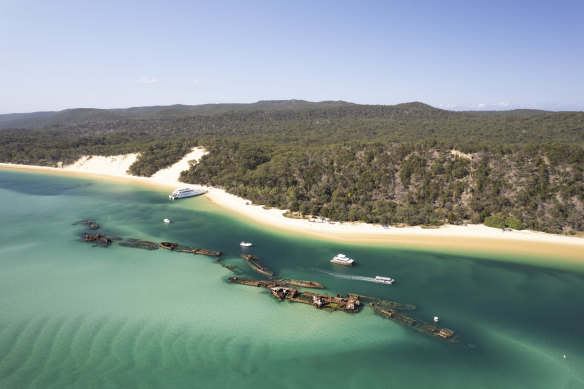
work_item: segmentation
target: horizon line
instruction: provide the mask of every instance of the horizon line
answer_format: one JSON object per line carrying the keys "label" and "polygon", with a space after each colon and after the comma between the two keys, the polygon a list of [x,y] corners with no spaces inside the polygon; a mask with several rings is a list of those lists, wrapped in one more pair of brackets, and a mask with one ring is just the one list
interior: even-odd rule
{"label": "horizon line", "polygon": [[404,102],[391,104],[373,103],[357,103],[340,99],[338,100],[330,99],[314,101],[302,99],[295,99],[264,99],[251,102],[212,102],[196,104],[175,103],[171,104],[157,104],[136,106],[118,107],[73,107],[50,110],[52,109],[0,113],[0,116],[13,115],[22,115],[40,113],[58,113],[73,110],[101,110],[106,111],[158,107],[162,108],[180,106],[189,107],[193,107],[209,105],[249,105],[261,103],[278,102],[294,102],[319,103],[334,102],[365,106],[393,106],[405,104],[418,103],[424,104],[437,109],[454,112],[500,112],[520,110],[532,110],[552,112],[584,112],[584,104],[528,104],[494,103],[493,104],[483,103],[466,105],[458,104],[431,104],[418,100]]}

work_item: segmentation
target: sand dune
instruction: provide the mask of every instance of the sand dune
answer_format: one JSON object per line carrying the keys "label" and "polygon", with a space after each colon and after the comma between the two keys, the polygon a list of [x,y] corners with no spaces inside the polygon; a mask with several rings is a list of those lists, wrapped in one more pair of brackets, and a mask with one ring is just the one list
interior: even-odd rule
{"label": "sand dune", "polygon": [[102,156],[84,156],[74,163],[63,167],[63,170],[70,171],[83,172],[106,175],[117,176],[126,176],[128,168],[137,160],[138,154],[136,153],[130,154],[106,157]]}
{"label": "sand dune", "polygon": [[205,149],[200,147],[194,149],[184,157],[180,161],[169,167],[161,170],[154,174],[151,178],[152,181],[159,183],[166,183],[175,186],[185,184],[178,184],[179,179],[181,172],[187,170],[191,167],[191,163],[195,163],[199,161],[202,157],[208,153]]}

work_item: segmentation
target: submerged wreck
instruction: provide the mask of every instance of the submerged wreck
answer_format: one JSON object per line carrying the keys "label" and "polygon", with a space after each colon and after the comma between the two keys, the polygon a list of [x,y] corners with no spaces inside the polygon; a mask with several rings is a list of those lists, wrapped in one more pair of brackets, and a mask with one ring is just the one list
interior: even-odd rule
{"label": "submerged wreck", "polygon": [[88,226],[88,228],[92,230],[96,230],[100,228],[101,227],[97,224],[96,224],[94,220],[90,219],[84,219],[82,220],[81,220],[72,224],[73,225],[83,224]]}
{"label": "submerged wreck", "polygon": [[[218,257],[222,254],[222,252],[208,249],[185,246],[175,242],[166,242],[166,241],[157,243],[151,241],[132,238],[123,239],[116,236],[107,236],[104,234],[95,234],[87,231],[82,233],[82,236],[86,242],[92,242],[97,245],[104,247],[109,247],[113,241],[122,241],[118,244],[123,247],[151,250],[155,250],[162,248],[172,251],[179,252]],[[84,224],[91,230],[96,230],[101,227],[91,219],[83,219],[83,220],[73,223],[73,225]]]}
{"label": "submerged wreck", "polygon": [[193,248],[192,247],[191,252],[198,255],[215,256],[219,256],[223,253],[221,251],[217,251],[201,248]]}
{"label": "submerged wreck", "polygon": [[342,310],[348,312],[358,312],[360,301],[350,297],[332,296],[308,292],[303,292],[295,288],[292,288],[287,281],[277,280],[262,280],[234,277],[228,278],[228,282],[239,284],[250,286],[262,287],[270,289],[271,294],[278,298],[281,301],[285,300],[312,305],[319,309],[323,309],[331,311]]}
{"label": "submerged wreck", "polygon": [[111,245],[113,240],[113,239],[104,235],[100,234],[94,234],[84,233],[84,240],[87,242],[92,242],[102,247],[107,247]]}
{"label": "submerged wreck", "polygon": [[294,302],[312,305],[316,308],[331,311],[341,310],[347,312],[355,313],[359,312],[363,302],[367,302],[376,314],[384,318],[391,320],[420,332],[433,336],[445,341],[453,343],[461,343],[460,337],[455,334],[453,330],[446,328],[440,328],[433,324],[416,319],[399,312],[401,310],[414,310],[416,307],[414,305],[351,293],[344,297],[340,295],[332,296],[308,292],[304,292],[292,287],[286,280],[262,280],[234,277],[232,277],[227,280],[232,283],[250,286],[261,287],[270,289],[270,293],[280,301],[287,300]]}
{"label": "submerged wreck", "polygon": [[216,257],[220,256],[222,253],[221,251],[209,250],[211,249],[198,248],[187,246],[186,246],[179,245],[175,247],[177,252],[178,251],[184,253],[191,253],[197,255],[215,256]]}
{"label": "submerged wreck", "polygon": [[151,241],[143,240],[133,238],[129,238],[124,241],[119,243],[119,245],[123,247],[143,249],[150,250],[158,250],[159,246],[159,244]]}
{"label": "submerged wreck", "polygon": [[180,245],[179,243],[173,242],[160,242],[160,247],[178,252],[185,253],[191,253],[197,255],[215,256],[219,256],[222,254],[221,251],[216,251],[208,249],[201,248],[197,248],[193,247]]}
{"label": "submerged wreck", "polygon": [[313,281],[300,280],[288,279],[284,279],[284,278],[280,280],[285,282],[289,285],[306,288],[321,289],[325,288],[324,287],[323,285],[317,282]]}
{"label": "submerged wreck", "polygon": [[[287,300],[291,302],[311,305],[320,310],[335,311],[339,310],[351,313],[358,313],[365,302],[378,315],[419,332],[427,334],[447,342],[456,343],[462,343],[460,337],[451,329],[438,327],[435,323],[424,322],[399,312],[417,309],[414,305],[351,293],[345,297],[341,295],[333,296],[300,290],[300,288],[324,289],[323,285],[315,281],[297,280],[278,277],[273,277],[274,273],[263,265],[257,256],[249,254],[241,254],[252,269],[272,279],[268,280],[232,277],[227,280],[232,283],[269,289],[271,294],[280,301]],[[103,247],[108,247],[115,241],[122,240],[119,245],[125,247],[153,250],[157,250],[161,247],[171,251],[212,256],[216,257],[216,262],[236,274],[242,274],[241,270],[237,266],[223,264],[220,259],[221,251],[216,251],[181,245],[175,242],[160,242],[160,243],[132,238],[124,239],[114,236],[107,236],[103,233],[94,234],[90,232],[100,228],[93,220],[87,219],[73,224],[84,224],[91,230],[81,234],[84,240]]]}
{"label": "submerged wreck", "polygon": [[252,269],[262,274],[269,276],[273,276],[274,273],[263,265],[261,263],[259,259],[259,257],[249,254],[242,254],[241,256],[245,259]]}
{"label": "submerged wreck", "polygon": [[178,243],[174,242],[161,242],[159,243],[160,247],[164,248],[168,250],[172,250],[176,249],[179,245]]}
{"label": "submerged wreck", "polygon": [[433,324],[415,319],[405,315],[392,308],[384,308],[381,304],[372,302],[368,305],[373,309],[375,313],[385,318],[389,319],[423,333],[438,337],[443,340],[451,342],[459,342],[460,340],[453,330],[446,328],[440,328]]}

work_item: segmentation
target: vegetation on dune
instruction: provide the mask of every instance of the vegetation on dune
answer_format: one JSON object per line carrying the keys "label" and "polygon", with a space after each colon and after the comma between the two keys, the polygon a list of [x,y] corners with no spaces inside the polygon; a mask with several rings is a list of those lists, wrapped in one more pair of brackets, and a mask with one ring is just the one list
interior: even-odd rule
{"label": "vegetation on dune", "polygon": [[179,138],[165,141],[156,141],[149,144],[142,150],[135,163],[130,166],[129,173],[133,175],[150,177],[155,173],[160,170],[170,166],[181,160],[192,148],[198,146],[198,141],[190,139]]}
{"label": "vegetation on dune", "polygon": [[494,226],[518,229],[524,227],[551,232],[584,231],[584,179],[584,151],[578,146],[551,144],[536,146],[517,145],[496,151],[486,148],[463,157],[456,155],[450,147],[433,143],[404,144],[358,143],[309,147],[260,146],[240,142],[218,141],[210,145],[210,153],[203,158],[198,165],[182,175],[182,181],[223,187],[230,192],[259,204],[288,209],[307,215],[317,215],[340,221],[357,221],[387,224],[430,225],[468,221],[475,223],[486,221],[489,216],[503,215],[503,224]]}
{"label": "vegetation on dune", "polygon": [[[84,113],[72,109],[59,124],[52,115],[46,128],[8,129],[10,120],[0,120],[0,157],[3,162],[48,165],[71,162],[86,154],[110,155],[137,152],[142,153],[130,170],[132,174],[147,176],[177,161],[196,145],[202,145],[211,152],[182,176],[182,181],[218,186],[260,204],[287,209],[306,215],[317,215],[341,221],[358,221],[388,224],[437,225],[445,223],[482,222],[497,227],[519,229],[524,227],[551,232],[584,231],[584,112],[555,113],[538,111],[484,112],[452,112],[436,109],[420,103],[401,104],[396,106],[364,106],[339,102],[309,103],[297,100],[235,105],[152,107]],[[37,127],[47,117],[37,114],[34,118]],[[11,123],[21,123],[28,118],[19,115]]]}

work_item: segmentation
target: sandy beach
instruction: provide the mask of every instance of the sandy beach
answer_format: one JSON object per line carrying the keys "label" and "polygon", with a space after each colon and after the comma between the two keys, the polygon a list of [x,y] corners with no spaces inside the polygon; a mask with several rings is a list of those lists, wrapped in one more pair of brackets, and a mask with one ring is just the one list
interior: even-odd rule
{"label": "sandy beach", "polygon": [[[332,223],[289,218],[282,215],[286,211],[275,209],[267,209],[260,205],[251,205],[249,201],[230,194],[219,188],[205,188],[209,191],[205,196],[214,203],[251,221],[304,236],[350,243],[399,246],[424,250],[438,249],[453,252],[465,252],[474,251],[494,254],[513,254],[526,256],[584,260],[584,238],[564,236],[531,231],[505,231],[480,225],[455,226],[451,225],[433,228],[411,227],[390,227],[361,223]],[[186,187],[200,188],[200,186],[184,184],[178,181],[181,172],[188,169],[191,163],[195,163],[208,152],[202,148],[195,148],[180,161],[169,168],[161,170],[149,178],[132,176],[126,172],[139,155],[133,154],[107,157],[99,156],[87,156],[70,165],[59,168],[55,168],[9,164],[0,164],[2,168],[16,169],[100,177],[171,188]]]}

